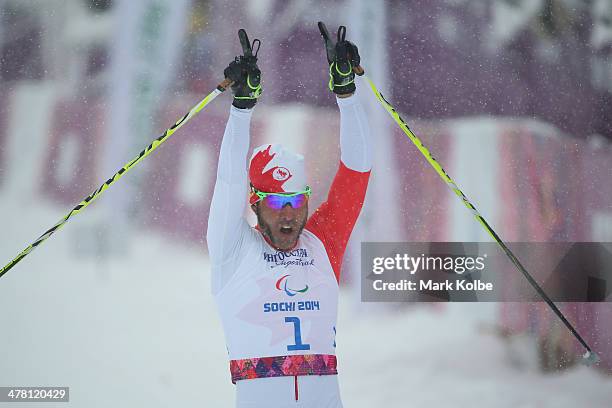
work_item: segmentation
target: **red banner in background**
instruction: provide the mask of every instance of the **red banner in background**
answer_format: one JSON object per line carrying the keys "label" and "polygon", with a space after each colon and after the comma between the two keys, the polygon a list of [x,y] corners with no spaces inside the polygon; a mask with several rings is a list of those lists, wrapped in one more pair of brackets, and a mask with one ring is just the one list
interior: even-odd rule
{"label": "red banner in background", "polygon": [[44,171],[41,177],[41,189],[45,195],[63,204],[75,204],[92,192],[97,186],[97,150],[102,147],[104,139],[99,136],[103,130],[103,118],[101,106],[95,103],[84,103],[75,99],[61,99],[54,105],[50,130],[51,134],[46,152]]}
{"label": "red banner in background", "polygon": [[[452,194],[445,183],[400,128],[395,127],[393,131],[395,159],[402,188],[398,192],[389,191],[389,200],[401,200],[402,214],[388,214],[382,209],[373,210],[378,216],[395,217],[402,226],[401,240],[413,242],[424,242],[447,241],[449,237],[449,220],[448,201]],[[452,136],[445,127],[438,124],[423,122],[415,122],[412,128],[414,132],[437,160],[447,169],[453,164],[451,159],[452,145]]]}
{"label": "red banner in background", "polygon": [[580,159],[575,142],[550,133],[545,134],[525,126],[507,127],[499,136],[501,188],[503,208],[501,220],[505,239],[509,241],[579,241],[582,236],[583,215],[580,210],[582,198],[579,193],[581,178]]}

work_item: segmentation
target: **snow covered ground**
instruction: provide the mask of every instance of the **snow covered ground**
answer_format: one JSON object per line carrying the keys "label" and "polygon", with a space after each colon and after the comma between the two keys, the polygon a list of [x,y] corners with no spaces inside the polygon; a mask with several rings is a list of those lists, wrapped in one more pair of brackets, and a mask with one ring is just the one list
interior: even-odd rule
{"label": "snow covered ground", "polygon": [[[73,249],[86,247],[82,228],[98,213],[94,204],[31,254],[0,280],[0,386],[70,386],[70,404],[45,403],[44,407],[224,407],[233,405],[233,386],[230,381],[223,336],[209,289],[209,270],[204,248],[188,247],[163,236],[144,231],[128,235],[114,234],[113,239],[129,241],[126,252],[110,257],[84,254]],[[582,366],[552,375],[544,375],[528,366],[521,369],[509,362],[507,342],[482,329],[483,304],[452,304],[441,307],[367,307],[354,301],[354,291],[344,290],[342,294],[337,342],[342,395],[346,407],[502,407],[523,408],[612,407],[612,378]],[[68,209],[16,198],[0,189],[0,263],[5,264],[29,243],[64,215]],[[21,402],[16,407],[41,406]],[[529,349],[525,348],[523,358],[529,361]]]}

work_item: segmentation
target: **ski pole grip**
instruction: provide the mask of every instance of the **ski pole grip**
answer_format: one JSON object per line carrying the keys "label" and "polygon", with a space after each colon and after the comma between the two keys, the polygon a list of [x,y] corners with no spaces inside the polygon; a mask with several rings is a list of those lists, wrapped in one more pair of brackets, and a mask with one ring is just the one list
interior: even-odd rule
{"label": "ski pole grip", "polygon": [[233,82],[231,79],[227,78],[221,82],[218,86],[217,89],[218,89],[222,92],[226,90],[227,88],[233,84]]}
{"label": "ski pole grip", "polygon": [[353,71],[358,75],[360,76],[364,75],[365,71],[364,72],[363,66],[362,68],[360,64],[359,66],[353,67]]}

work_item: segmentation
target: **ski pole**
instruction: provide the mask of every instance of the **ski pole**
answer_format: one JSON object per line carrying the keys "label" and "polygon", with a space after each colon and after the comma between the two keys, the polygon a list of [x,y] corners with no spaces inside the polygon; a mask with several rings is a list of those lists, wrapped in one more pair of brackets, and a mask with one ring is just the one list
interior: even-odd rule
{"label": "ski pole", "polygon": [[[429,163],[457,196],[461,199],[463,203],[472,213],[476,219],[499,245],[506,255],[527,280],[540,296],[582,345],[587,350],[583,356],[583,362],[587,365],[591,365],[600,361],[598,355],[593,351],[563,314],[525,268],[519,260],[501,239],[453,180],[431,154],[418,137],[414,134],[406,123],[394,108],[384,97],[368,77],[364,75],[364,79],[369,83],[371,89],[380,103],[422,154]],[[359,76],[364,74],[363,68],[355,66],[354,70]]]}
{"label": "ski pole", "polygon": [[110,178],[77,205],[65,216],[20,253],[0,270],[0,278],[55,232],[59,229],[74,215],[80,212],[99,197],[103,192],[116,182],[132,168],[155,150],[190,119],[199,112],[225,90],[232,82],[228,79],[224,79],[219,85],[172,126],[165,131],[161,136],[157,138],[136,157],[119,170]]}

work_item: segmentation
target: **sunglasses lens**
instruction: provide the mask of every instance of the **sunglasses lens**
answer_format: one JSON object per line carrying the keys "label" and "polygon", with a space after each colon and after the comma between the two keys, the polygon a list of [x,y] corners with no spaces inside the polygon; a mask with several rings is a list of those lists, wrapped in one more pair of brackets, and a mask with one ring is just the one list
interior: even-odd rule
{"label": "sunglasses lens", "polygon": [[285,205],[290,204],[292,208],[301,208],[306,201],[306,194],[300,194],[292,196],[287,196],[271,194],[265,197],[264,201],[267,206],[272,209],[278,210],[282,209]]}
{"label": "sunglasses lens", "polygon": [[295,208],[299,208],[303,206],[306,201],[307,197],[306,194],[299,194],[299,195],[292,197],[294,198],[294,202],[292,203],[292,207]]}
{"label": "sunglasses lens", "polygon": [[274,195],[267,195],[263,200],[267,207],[277,210],[281,208],[282,208],[284,200],[282,196]]}

